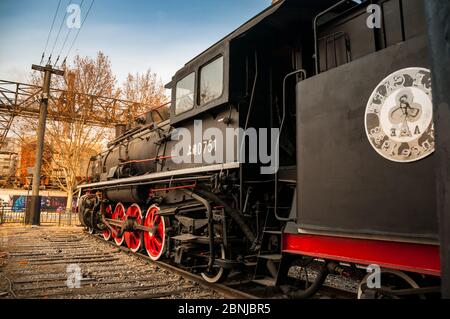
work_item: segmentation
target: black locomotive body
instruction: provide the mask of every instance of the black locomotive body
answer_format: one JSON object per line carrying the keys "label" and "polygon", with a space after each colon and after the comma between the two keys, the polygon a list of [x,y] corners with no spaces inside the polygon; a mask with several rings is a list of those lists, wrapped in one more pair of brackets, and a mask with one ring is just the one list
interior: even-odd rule
{"label": "black locomotive body", "polygon": [[[166,87],[173,91],[169,119],[164,119],[156,109],[125,129],[121,129],[107,151],[92,159],[88,175],[91,182],[80,187],[78,208],[81,222],[90,230],[102,232],[106,240],[113,238],[118,245],[127,244],[132,251],[145,250],[153,260],[165,258],[185,268],[202,273],[205,280],[216,282],[224,279],[230,270],[252,275],[256,283],[267,285],[288,285],[293,282],[287,275],[291,266],[319,261],[320,269],[316,282],[301,293],[293,292],[294,297],[311,296],[324,281],[327,274],[360,273],[359,268],[377,264],[403,288],[415,288],[437,282],[440,273],[433,168],[434,141],[432,116],[430,112],[431,88],[423,0],[335,1],[284,0],[273,5],[185,65]],[[359,296],[370,290],[361,283]],[[414,281],[418,273],[422,283]]]}

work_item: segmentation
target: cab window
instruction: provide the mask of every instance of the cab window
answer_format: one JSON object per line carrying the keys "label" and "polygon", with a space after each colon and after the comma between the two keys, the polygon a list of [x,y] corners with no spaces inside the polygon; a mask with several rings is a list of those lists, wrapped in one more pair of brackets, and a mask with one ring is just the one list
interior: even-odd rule
{"label": "cab window", "polygon": [[223,91],[223,67],[224,60],[223,56],[218,58],[212,62],[201,68],[200,73],[200,86],[199,103],[201,106],[206,104],[218,98],[222,95]]}
{"label": "cab window", "polygon": [[176,86],[176,93],[175,114],[177,115],[185,112],[191,110],[194,106],[195,79],[195,71],[178,82]]}

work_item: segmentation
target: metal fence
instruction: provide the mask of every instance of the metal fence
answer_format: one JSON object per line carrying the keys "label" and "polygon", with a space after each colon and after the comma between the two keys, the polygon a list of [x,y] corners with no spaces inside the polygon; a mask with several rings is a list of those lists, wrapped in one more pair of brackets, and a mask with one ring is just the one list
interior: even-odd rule
{"label": "metal fence", "polygon": [[[75,226],[80,224],[76,212],[68,213],[66,211],[60,212],[61,211],[42,210],[40,216],[40,221],[41,225],[69,226]],[[26,206],[20,207],[0,206],[0,224],[24,224],[25,222]]]}

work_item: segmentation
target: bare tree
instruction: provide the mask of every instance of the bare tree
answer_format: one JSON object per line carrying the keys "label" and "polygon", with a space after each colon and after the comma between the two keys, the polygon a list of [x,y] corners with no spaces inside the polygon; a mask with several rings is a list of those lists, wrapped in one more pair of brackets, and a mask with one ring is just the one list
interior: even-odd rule
{"label": "bare tree", "polygon": [[[162,105],[168,101],[162,84],[157,75],[149,70],[143,74],[129,74],[123,85],[123,90],[117,89],[116,79],[112,73],[110,59],[100,51],[95,58],[76,56],[71,64],[67,66],[64,78],[53,76],[51,85],[54,92],[60,92],[52,94],[49,106],[49,113],[60,114],[62,118],[47,120],[46,137],[46,145],[48,145],[44,158],[43,175],[50,176],[55,185],[67,193],[67,212],[72,210],[73,197],[77,187],[84,180],[80,177],[85,175],[90,158],[100,152],[112,135],[112,130],[101,126],[92,125],[92,121],[97,122],[132,122],[137,116]],[[37,121],[32,119],[23,119],[15,133],[19,136],[27,136],[36,131]],[[117,104],[97,97],[113,98],[136,102],[124,112],[119,110]],[[36,72],[32,77],[32,82],[38,86],[42,84],[42,74]],[[163,108],[157,111],[167,118],[168,108]]]}
{"label": "bare tree", "polygon": [[[67,212],[71,211],[73,207],[73,197],[79,184],[83,181],[82,176],[86,176],[86,172],[89,161],[92,156],[100,152],[111,133],[110,129],[103,127],[92,125],[91,119],[117,120],[118,114],[115,103],[93,103],[93,99],[88,96],[99,96],[111,98],[119,98],[121,94],[120,90],[116,89],[116,79],[112,73],[110,59],[100,51],[95,58],[76,56],[72,64],[68,65],[64,77],[53,77],[52,88],[62,90],[58,96],[53,96],[49,108],[49,112],[64,115],[64,120],[47,120],[46,142],[49,146],[44,162],[48,162],[43,167],[44,175],[50,176],[60,189],[64,190],[67,194]],[[22,123],[21,129],[23,135],[36,130],[37,120],[29,120],[26,124]],[[33,75],[33,82],[39,86],[42,82],[41,74]]]}
{"label": "bare tree", "polygon": [[[158,78],[156,73],[152,73],[150,69],[143,74],[137,73],[134,75],[129,73],[126,80],[123,85],[122,94],[124,99],[137,102],[134,108],[130,108],[128,116],[130,121],[131,121],[138,116],[153,109],[156,109],[167,103],[169,99],[165,94],[165,89],[162,83]],[[160,108],[159,111],[166,119],[168,115],[168,107]]]}
{"label": "bare tree", "polygon": [[59,96],[59,101],[54,105],[59,109],[55,111],[71,116],[74,121],[50,121],[47,130],[47,139],[53,150],[51,158],[52,162],[51,169],[56,169],[62,174],[53,174],[59,176],[59,187],[67,192],[67,211],[71,211],[74,194],[78,185],[81,181],[79,177],[85,175],[89,159],[100,151],[103,144],[109,135],[109,130],[103,127],[97,127],[89,124],[89,120],[92,116],[106,119],[116,112],[114,104],[100,105],[94,106],[88,98],[75,97],[75,92],[87,95],[100,96],[118,98],[121,92],[116,89],[116,79],[112,73],[110,59],[100,52],[93,58],[76,56],[73,65],[67,68],[65,77],[60,79],[58,86],[68,92]]}

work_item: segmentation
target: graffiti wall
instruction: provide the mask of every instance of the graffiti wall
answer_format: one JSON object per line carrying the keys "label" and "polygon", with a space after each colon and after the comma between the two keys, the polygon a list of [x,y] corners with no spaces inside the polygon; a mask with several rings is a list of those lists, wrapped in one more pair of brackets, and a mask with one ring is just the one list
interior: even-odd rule
{"label": "graffiti wall", "polygon": [[[41,211],[63,212],[65,210],[67,202],[67,197],[41,197]],[[10,206],[14,212],[19,212],[24,210],[26,206],[27,196],[16,195],[12,196],[8,205]]]}

